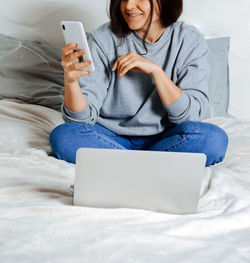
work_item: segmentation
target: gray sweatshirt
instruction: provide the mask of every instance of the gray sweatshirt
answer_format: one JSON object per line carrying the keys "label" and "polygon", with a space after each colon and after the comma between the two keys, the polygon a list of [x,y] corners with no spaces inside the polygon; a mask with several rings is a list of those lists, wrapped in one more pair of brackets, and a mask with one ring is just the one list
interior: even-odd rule
{"label": "gray sweatshirt", "polygon": [[177,124],[188,121],[199,121],[203,119],[209,107],[208,86],[209,68],[207,60],[208,48],[204,37],[195,27],[188,25],[178,20],[177,22],[166,28],[165,32],[157,42],[153,43],[146,41],[148,52],[144,57],[160,65],[171,80],[183,91],[181,97],[175,102],[168,106],[163,106],[154,84],[153,77],[145,73],[128,71],[120,80],[116,71],[112,71],[113,65],[117,59],[131,51],[140,54],[144,54],[145,50],[142,43],[142,37],[135,31],[128,35],[122,46],[118,47],[121,42],[112,32],[109,23],[104,24],[90,33],[88,37],[88,41],[96,70],[90,75],[79,78],[79,84],[83,93],[87,100],[87,105],[83,111],[79,112],[72,112],[62,103],[62,114],[65,122],[80,122],[92,125],[98,123],[109,129],[118,135],[141,136],[153,135],[161,132],[165,129]]}

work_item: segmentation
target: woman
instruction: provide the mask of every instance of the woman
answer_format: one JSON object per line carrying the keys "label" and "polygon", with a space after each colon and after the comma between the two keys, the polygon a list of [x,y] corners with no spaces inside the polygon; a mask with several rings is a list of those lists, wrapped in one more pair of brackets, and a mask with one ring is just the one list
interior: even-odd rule
{"label": "woman", "polygon": [[73,60],[83,54],[83,50],[73,53],[72,50],[77,47],[74,43],[64,46],[62,52],[62,65],[64,69],[65,93],[62,108],[63,117],[66,123],[55,128],[50,135],[50,143],[53,152],[57,158],[74,163],[77,149],[81,147],[160,151],[191,152],[205,153],[207,157],[206,166],[221,162],[224,158],[228,142],[228,137],[222,129],[212,124],[201,122],[207,112],[209,105],[208,88],[207,84],[209,73],[207,58],[208,49],[202,34],[195,28],[177,20],[182,12],[182,0],[110,0],[110,22],[103,25],[92,32],[88,39],[96,71],[92,73],[82,70],[89,65],[87,61],[81,63],[73,64]]}

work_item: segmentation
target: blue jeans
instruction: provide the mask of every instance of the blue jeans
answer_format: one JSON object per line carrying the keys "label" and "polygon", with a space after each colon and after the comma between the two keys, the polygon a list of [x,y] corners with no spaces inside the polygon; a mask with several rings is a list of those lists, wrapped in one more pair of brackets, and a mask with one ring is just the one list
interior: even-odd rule
{"label": "blue jeans", "polygon": [[96,123],[92,126],[87,124],[73,122],[75,123],[65,123],[58,126],[50,133],[49,140],[53,153],[57,158],[68,162],[75,163],[76,157],[76,151],[80,148],[101,148],[116,149],[139,150],[162,151],[183,152],[202,153],[206,154],[207,158],[206,166],[212,165],[216,163],[220,162],[224,159],[228,143],[228,137],[224,130],[217,126],[212,124],[201,122],[186,122],[176,125],[172,128],[166,130],[159,134],[150,136],[125,136],[117,135],[110,130]]}

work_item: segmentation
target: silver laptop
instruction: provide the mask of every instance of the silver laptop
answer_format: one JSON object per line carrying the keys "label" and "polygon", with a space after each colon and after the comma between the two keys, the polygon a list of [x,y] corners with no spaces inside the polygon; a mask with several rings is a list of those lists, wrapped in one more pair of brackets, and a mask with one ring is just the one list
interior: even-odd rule
{"label": "silver laptop", "polygon": [[158,212],[181,214],[196,213],[200,192],[201,184],[205,170],[206,155],[198,153],[189,153],[154,151],[128,150],[87,148],[81,148],[77,151],[76,162],[76,174],[74,192],[73,205],[100,208],[128,208],[143,209]]}

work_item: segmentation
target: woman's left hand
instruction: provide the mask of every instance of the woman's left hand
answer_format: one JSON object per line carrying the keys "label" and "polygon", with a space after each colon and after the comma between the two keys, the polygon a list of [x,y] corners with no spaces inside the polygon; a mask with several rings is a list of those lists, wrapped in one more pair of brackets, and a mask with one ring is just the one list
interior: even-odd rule
{"label": "woman's left hand", "polygon": [[129,70],[131,70],[135,72],[143,72],[152,75],[154,71],[158,69],[159,65],[141,56],[134,52],[130,52],[125,55],[118,58],[114,64],[112,69],[113,71],[117,69],[119,76],[120,80]]}

